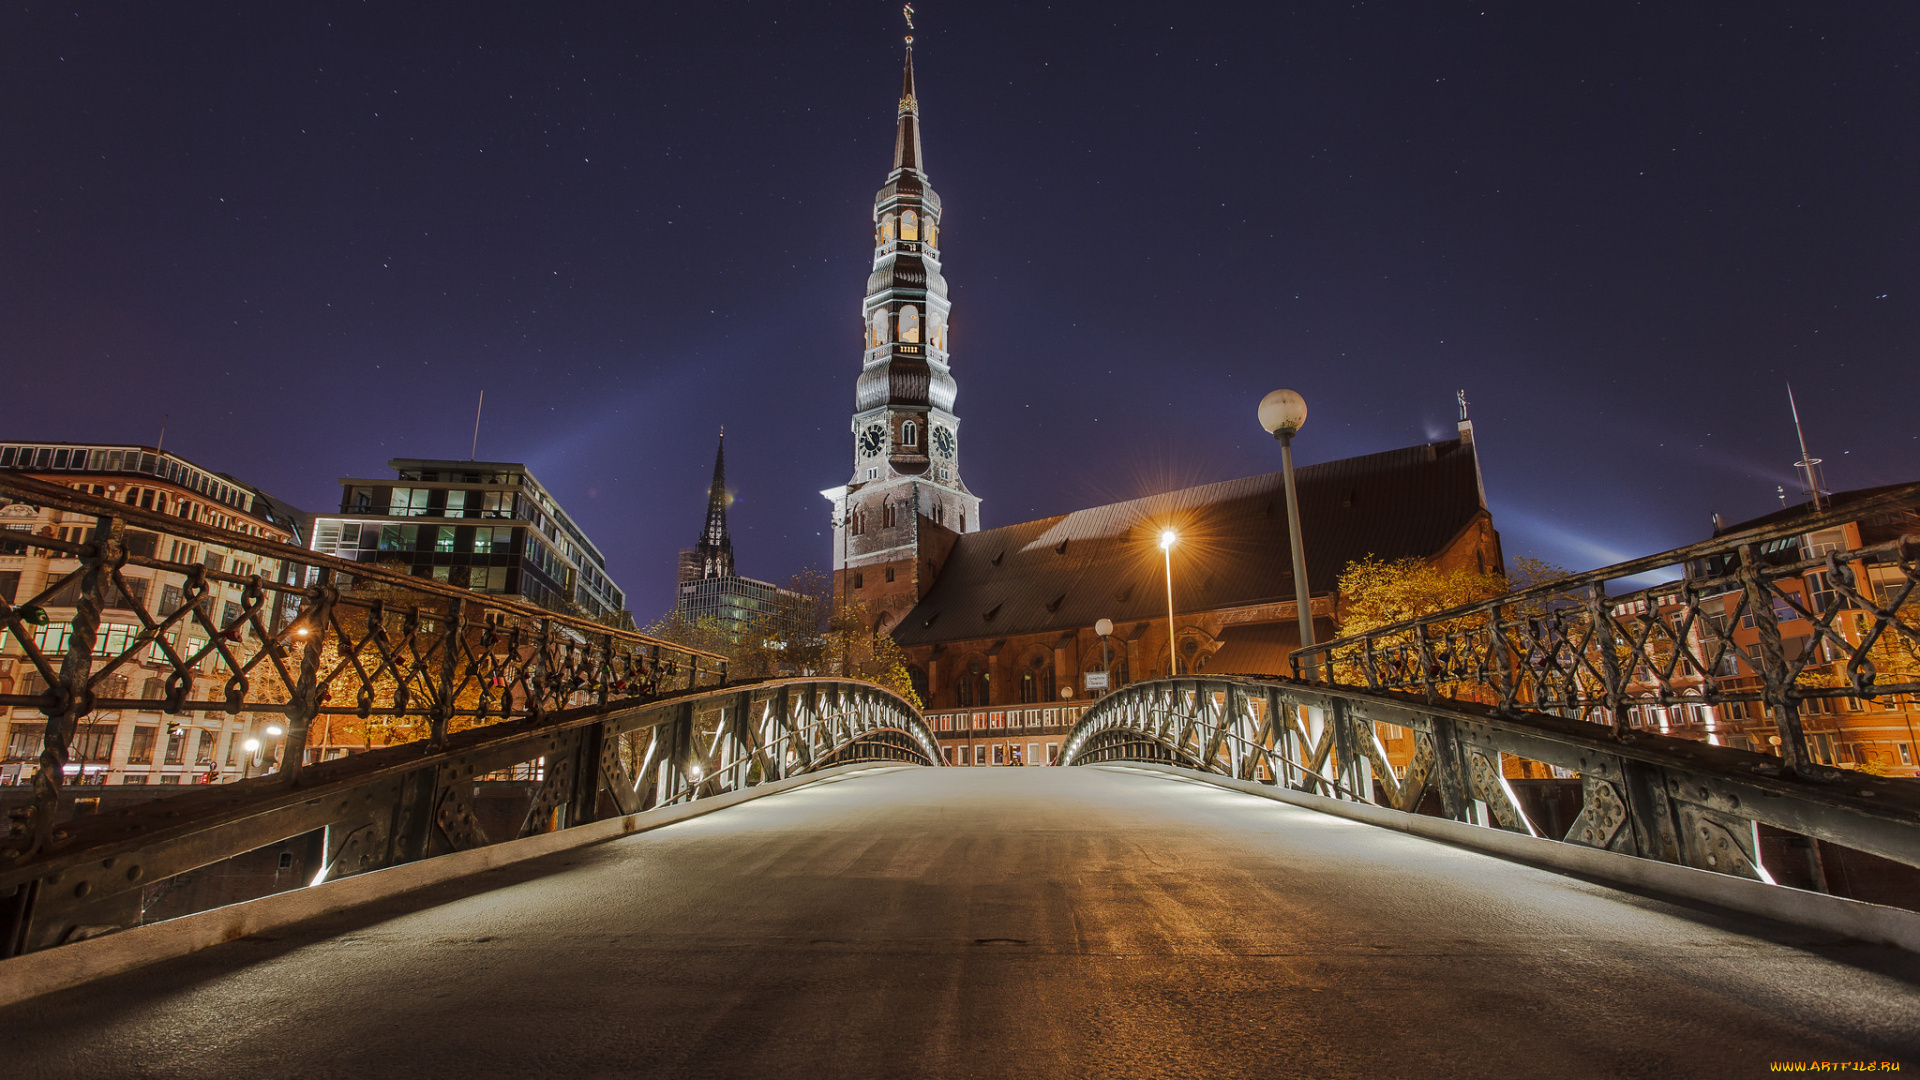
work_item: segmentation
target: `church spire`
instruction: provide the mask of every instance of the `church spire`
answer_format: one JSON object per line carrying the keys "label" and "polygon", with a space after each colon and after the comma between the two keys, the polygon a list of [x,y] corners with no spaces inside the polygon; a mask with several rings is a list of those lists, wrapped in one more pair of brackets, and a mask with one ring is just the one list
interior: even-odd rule
{"label": "church spire", "polygon": [[701,578],[735,577],[731,544],[727,531],[726,514],[727,497],[724,476],[724,429],[722,429],[716,457],[705,527],[696,549],[701,565]]}
{"label": "church spire", "polygon": [[895,152],[893,168],[896,175],[903,171],[912,171],[924,175],[918,108],[913,65],[912,36],[906,37],[906,47],[901,96],[899,101]]}

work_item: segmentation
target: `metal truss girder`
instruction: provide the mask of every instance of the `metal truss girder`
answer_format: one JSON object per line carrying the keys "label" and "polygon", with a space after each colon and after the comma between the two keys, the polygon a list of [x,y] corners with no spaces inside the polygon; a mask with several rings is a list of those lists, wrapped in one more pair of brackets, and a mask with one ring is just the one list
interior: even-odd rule
{"label": "metal truss girder", "polygon": [[[1437,794],[1443,816],[1471,821],[1473,802],[1484,804],[1499,827],[1534,832],[1503,774],[1502,754],[1559,766],[1583,778],[1583,808],[1565,840],[1738,875],[1757,868],[1751,838],[1755,821],[1920,867],[1920,795],[1910,784],[1857,774],[1797,776],[1768,756],[1540,713],[1505,713],[1472,702],[1421,699],[1409,695],[1251,676],[1222,676],[1209,679],[1147,680],[1110,694],[1085,713],[1066,738],[1061,764],[1168,753],[1198,768],[1346,798],[1358,798],[1413,812],[1429,791]],[[1411,730],[1416,751],[1407,773],[1394,784],[1373,725],[1385,721]],[[1238,729],[1232,702],[1237,694],[1264,702],[1265,718]],[[1298,714],[1315,709],[1324,720],[1316,734]]]}

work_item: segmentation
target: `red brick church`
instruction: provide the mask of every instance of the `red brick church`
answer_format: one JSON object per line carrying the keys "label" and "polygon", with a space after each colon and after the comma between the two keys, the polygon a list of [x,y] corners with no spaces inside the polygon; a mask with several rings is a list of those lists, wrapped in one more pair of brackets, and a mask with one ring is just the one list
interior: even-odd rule
{"label": "red brick church", "polygon": [[[981,529],[980,501],[961,480],[955,383],[946,346],[951,308],[937,241],[942,207],[924,172],[910,43],[899,105],[893,170],[875,200],[874,264],[862,310],[865,349],[852,422],[854,472],[848,484],[821,493],[833,503],[833,578],[838,602],[861,602],[906,650],[929,718],[954,764],[1044,764],[1090,699],[1087,675],[1110,669],[1110,686],[1168,674],[1176,656],[1179,672],[1285,673],[1298,636],[1282,476],[1277,472],[1131,500],[988,530]],[[1297,471],[1303,537],[1317,637],[1332,634],[1333,584],[1346,564],[1368,556],[1425,559],[1445,568],[1503,569],[1500,541],[1486,506],[1471,424],[1462,417],[1459,438],[1307,466]],[[1182,537],[1173,550],[1174,638],[1170,657],[1165,564],[1156,538],[1169,527]],[[1092,627],[1103,618],[1114,624],[1105,655]]]}

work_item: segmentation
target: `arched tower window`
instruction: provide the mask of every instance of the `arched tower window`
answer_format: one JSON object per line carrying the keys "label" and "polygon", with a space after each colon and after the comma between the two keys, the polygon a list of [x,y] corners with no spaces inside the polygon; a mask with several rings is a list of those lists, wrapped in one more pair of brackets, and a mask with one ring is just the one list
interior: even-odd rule
{"label": "arched tower window", "polygon": [[930,310],[928,314],[928,340],[932,346],[943,351],[946,349],[946,319],[939,312]]}
{"label": "arched tower window", "polygon": [[887,342],[887,332],[888,312],[883,308],[878,308],[871,314],[869,322],[868,343],[870,348],[882,345]]}
{"label": "arched tower window", "polygon": [[908,342],[916,343],[920,341],[920,317],[917,307],[909,304],[901,308],[899,314],[899,341]]}
{"label": "arched tower window", "polygon": [[899,232],[901,240],[919,240],[919,217],[913,210],[907,210],[902,212],[899,219]]}
{"label": "arched tower window", "polygon": [[962,707],[991,705],[990,678],[981,660],[977,656],[972,658],[962,667],[956,687],[957,702]]}
{"label": "arched tower window", "polygon": [[937,223],[934,218],[929,217],[925,224],[925,241],[928,246],[933,247],[937,247]]}
{"label": "arched tower window", "polygon": [[917,424],[911,420],[906,420],[901,427],[901,441],[903,446],[910,447],[917,447]]}
{"label": "arched tower window", "polygon": [[880,224],[880,240],[883,245],[892,242],[895,238],[895,218],[893,214],[889,213],[882,217]]}

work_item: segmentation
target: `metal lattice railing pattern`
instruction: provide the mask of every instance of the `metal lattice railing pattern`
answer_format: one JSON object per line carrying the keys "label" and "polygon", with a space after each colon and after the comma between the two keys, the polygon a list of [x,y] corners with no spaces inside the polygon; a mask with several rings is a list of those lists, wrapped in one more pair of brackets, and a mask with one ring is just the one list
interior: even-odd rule
{"label": "metal lattice railing pattern", "polygon": [[[1802,716],[1813,705],[1841,699],[1875,701],[1920,693],[1920,483],[1779,524],[1581,574],[1302,650],[1294,655],[1294,674],[1345,685],[1478,701],[1505,715],[1544,712],[1604,723],[1625,735],[1636,705],[1750,705],[1776,723],[1782,769],[1839,781],[1839,776],[1809,756]],[[1886,538],[1859,546],[1813,542],[1818,533],[1862,522]],[[1672,576],[1668,583],[1610,596],[1608,583],[1648,575]]]}
{"label": "metal lattice railing pattern", "polygon": [[[46,688],[37,694],[0,694],[0,706],[38,706],[47,717],[33,811],[0,842],[0,865],[28,858],[51,841],[53,812],[76,724],[95,711],[148,709],[176,716],[197,711],[270,713],[286,718],[280,779],[292,784],[305,766],[305,747],[316,718],[382,716],[414,724],[430,746],[443,746],[457,727],[618,700],[725,681],[725,658],[519,602],[139,509],[15,474],[0,473],[0,497],[94,519],[83,540],[36,534],[12,540],[74,560],[34,596],[0,607],[0,631],[13,639]],[[198,562],[177,562],[129,547],[130,532],[138,530],[249,555],[276,568],[272,576],[224,572]],[[181,576],[177,603],[154,614],[129,585],[128,567],[141,567]],[[156,672],[161,696],[129,697],[129,672]],[[103,634],[101,616],[108,607],[128,611],[137,623]],[[53,618],[56,596],[74,611],[70,617]]]}
{"label": "metal lattice railing pattern", "polygon": [[[17,650],[16,670],[39,683],[0,695],[0,707],[36,709],[46,717],[30,805],[17,809],[0,844],[0,957],[138,922],[141,891],[156,882],[286,838],[326,829],[324,879],[487,843],[470,804],[475,779],[513,769],[542,778],[519,836],[687,800],[858,760],[938,764],[937,744],[911,704],[871,685],[837,680],[787,680],[725,687],[725,658],[537,606],[147,511],[13,473],[0,473],[0,502],[61,514],[69,528],[0,533],[8,549],[43,551],[50,571],[35,594],[0,604],[0,632]],[[278,770],[258,778],[182,791],[120,811],[61,821],[61,792],[75,730],[91,715],[137,711],[183,717],[242,713],[284,720]],[[350,719],[379,721],[391,745],[328,760],[308,761],[314,729]],[[188,543],[228,552],[221,560],[193,561]],[[157,605],[146,586],[163,577],[175,584]],[[227,570],[243,556],[249,572]]]}
{"label": "metal lattice railing pattern", "polygon": [[[616,701],[507,720],[450,734],[441,744],[411,743],[310,765],[296,782],[280,774],[204,788],[61,824],[49,842],[0,867],[0,956],[42,949],[140,922],[142,890],[159,881],[284,839],[324,830],[323,861],[312,883],[786,779],[845,763],[886,761],[931,766],[941,763],[934,737],[910,703],[872,684],[833,679],[789,679],[681,691],[650,701]],[[474,810],[475,782],[520,766],[540,780],[513,836],[488,836]]]}
{"label": "metal lattice railing pattern", "polygon": [[[1371,802],[1411,813],[1426,807],[1452,819],[1541,836],[1505,777],[1503,755],[1554,765],[1580,778],[1581,810],[1558,840],[1763,880],[1756,822],[1836,843],[1920,867],[1920,793],[1911,781],[1849,773],[1843,783],[1785,772],[1770,756],[1537,713],[1509,715],[1476,703],[1250,676],[1154,679],[1130,685],[1095,704],[1068,736],[1060,764],[1085,765],[1116,761],[1158,761],[1340,799]],[[1379,736],[1377,724],[1396,724],[1411,731],[1415,753],[1402,774],[1394,772]]]}

